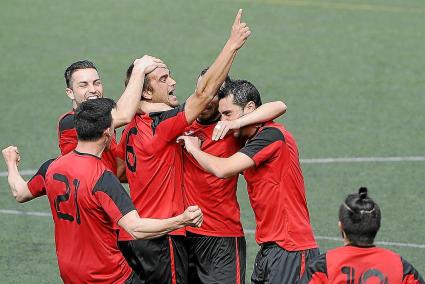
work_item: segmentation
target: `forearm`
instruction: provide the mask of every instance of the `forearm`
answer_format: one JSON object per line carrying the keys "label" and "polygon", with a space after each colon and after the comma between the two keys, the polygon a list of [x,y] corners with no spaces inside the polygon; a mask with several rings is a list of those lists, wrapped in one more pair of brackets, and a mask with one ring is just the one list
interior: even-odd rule
{"label": "forearm", "polygon": [[281,101],[274,101],[276,102],[271,102],[263,104],[252,112],[241,117],[237,119],[241,128],[242,127],[249,125],[266,122],[275,119],[285,113],[287,108],[286,104]]}
{"label": "forearm", "polygon": [[30,200],[34,198],[33,197],[28,188],[27,183],[21,176],[16,165],[14,166],[9,166],[8,169],[9,172],[8,177],[8,181],[12,196],[19,202],[22,203]]}
{"label": "forearm", "polygon": [[226,159],[224,158],[217,157],[202,151],[202,150],[198,149],[194,149],[190,152],[193,156],[202,167],[208,172],[220,178],[226,178],[228,177],[237,174],[227,170],[226,164],[227,166]]}
{"label": "forearm", "polygon": [[128,84],[124,92],[118,101],[115,113],[113,111],[114,127],[116,128],[124,125],[130,122],[133,117],[138,109],[141,97],[143,85],[145,74],[140,69],[134,68]]}
{"label": "forearm", "polygon": [[182,220],[181,215],[166,219],[160,219],[138,218],[137,220],[131,228],[129,233],[136,239],[150,239],[159,237],[167,234],[177,229],[181,228],[185,226]]}
{"label": "forearm", "polygon": [[222,50],[219,55],[203,77],[197,87],[196,94],[203,97],[208,101],[212,99],[225,79],[230,69],[235,57],[237,53],[237,49],[229,40],[227,42]]}

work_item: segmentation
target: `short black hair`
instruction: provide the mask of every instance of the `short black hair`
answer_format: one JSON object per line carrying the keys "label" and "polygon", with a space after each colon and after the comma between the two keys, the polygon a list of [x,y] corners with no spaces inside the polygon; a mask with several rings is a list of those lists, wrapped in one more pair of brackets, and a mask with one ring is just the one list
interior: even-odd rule
{"label": "short black hair", "polygon": [[[124,84],[126,88],[128,84],[133,70],[134,68],[134,64],[132,63],[128,68],[126,72],[126,75],[124,83]],[[150,79],[148,75],[145,75],[144,80],[142,91],[152,91],[152,88],[150,84]]]}
{"label": "short black hair", "polygon": [[[232,80],[231,79],[229,75],[227,75],[223,83],[220,87],[218,93],[219,98],[221,96],[222,96],[221,92],[223,92],[227,85],[228,86]],[[203,69],[198,76],[198,81],[199,79],[199,78],[205,75],[209,68],[210,67],[207,67]]]}
{"label": "short black hair", "polygon": [[101,138],[103,133],[107,128],[111,127],[112,121],[112,116],[111,112],[113,108],[115,108],[116,104],[112,99],[106,98],[99,98],[85,101],[78,106],[75,112],[74,121],[75,127],[77,132],[78,140],[85,141],[96,141]]}
{"label": "short black hair", "polygon": [[97,69],[93,62],[92,62],[88,60],[83,60],[72,63],[67,69],[66,68],[64,75],[67,87],[70,88],[71,88],[72,84],[71,79],[74,72],[81,69],[95,69],[97,72]]}
{"label": "short black hair", "polygon": [[233,95],[233,103],[243,108],[251,101],[254,102],[255,106],[258,107],[262,105],[261,97],[259,92],[253,84],[246,80],[231,80],[219,94],[219,99],[222,99],[231,95]]}
{"label": "short black hair", "polygon": [[339,220],[342,224],[342,228],[350,242],[354,245],[368,245],[373,243],[381,223],[381,212],[379,206],[368,195],[368,189],[365,187],[361,187],[358,191],[358,193],[350,194],[346,197],[345,201],[340,205],[339,212]]}

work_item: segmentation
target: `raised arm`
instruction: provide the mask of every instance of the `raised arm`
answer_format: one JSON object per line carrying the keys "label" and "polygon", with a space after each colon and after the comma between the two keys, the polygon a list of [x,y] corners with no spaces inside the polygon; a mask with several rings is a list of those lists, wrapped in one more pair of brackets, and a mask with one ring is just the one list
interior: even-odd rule
{"label": "raised arm", "polygon": [[231,34],[229,38],[221,52],[209,69],[199,82],[196,88],[195,93],[188,98],[185,105],[185,113],[187,121],[190,124],[196,119],[206,106],[213,98],[224,81],[229,71],[237,52],[244,44],[251,33],[250,29],[245,23],[241,23],[242,11],[240,8],[233,24]]}
{"label": "raised arm", "polygon": [[130,122],[134,116],[139,107],[145,75],[151,72],[155,69],[159,67],[166,67],[160,59],[150,56],[146,55],[139,59],[134,60],[134,67],[128,84],[124,92],[119,99],[117,103],[117,107],[112,112],[114,128],[120,127]]}
{"label": "raised arm", "polygon": [[275,119],[285,113],[287,109],[287,107],[285,103],[281,101],[275,101],[273,102],[265,103],[250,113],[249,113],[234,120],[228,121],[219,121],[213,131],[212,140],[216,141],[224,138],[228,131],[233,130],[239,129],[246,126],[266,122]]}
{"label": "raised arm", "polygon": [[20,159],[18,148],[15,146],[10,146],[2,150],[2,153],[7,167],[8,173],[8,181],[9,185],[12,195],[16,200],[17,202],[21,203],[26,202],[33,199],[35,197],[31,193],[27,185],[27,182],[23,179],[18,170],[18,166]]}
{"label": "raised arm", "polygon": [[184,213],[174,217],[166,219],[158,219],[140,218],[137,211],[133,210],[125,215],[117,222],[122,227],[131,235],[136,239],[150,239],[162,236],[174,230],[188,226],[200,227],[202,223],[203,219],[202,213],[200,208],[196,206],[191,206],[186,209]]}

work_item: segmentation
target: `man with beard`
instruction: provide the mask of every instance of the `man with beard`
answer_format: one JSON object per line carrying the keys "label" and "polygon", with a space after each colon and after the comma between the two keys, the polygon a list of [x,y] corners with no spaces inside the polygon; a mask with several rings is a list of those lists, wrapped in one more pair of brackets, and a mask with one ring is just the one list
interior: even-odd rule
{"label": "man with beard", "polygon": [[[239,10],[232,27],[231,34],[223,49],[211,67],[199,82],[194,93],[186,100],[185,104],[171,110],[143,115],[136,115],[124,130],[118,150],[118,155],[125,161],[127,178],[129,183],[131,197],[140,215],[144,217],[155,218],[168,218],[181,213],[184,207],[182,183],[183,168],[182,149],[176,142],[176,138],[195,120],[212,99],[225,79],[237,52],[243,45],[251,33],[246,24],[241,22],[242,10]],[[178,230],[165,237],[147,241],[135,240],[121,231],[120,238],[120,247],[125,257],[144,283],[187,283],[188,259],[185,242],[185,230]],[[142,96],[143,100],[154,103],[164,103],[173,107],[178,105],[174,92],[176,82],[172,79],[168,67],[157,68],[147,76],[143,86]]]}

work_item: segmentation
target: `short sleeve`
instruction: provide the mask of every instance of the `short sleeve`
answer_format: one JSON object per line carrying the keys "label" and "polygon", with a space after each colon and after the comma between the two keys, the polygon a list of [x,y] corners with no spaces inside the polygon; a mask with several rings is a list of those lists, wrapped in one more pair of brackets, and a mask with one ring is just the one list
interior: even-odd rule
{"label": "short sleeve", "polygon": [[423,278],[419,273],[409,262],[402,258],[401,259],[403,266],[403,284],[425,284],[425,282]]}
{"label": "short sleeve", "polygon": [[62,155],[64,155],[72,151],[76,148],[78,142],[76,128],[75,130],[74,123],[74,114],[70,113],[61,118],[61,119],[58,124],[58,133],[59,147]]}
{"label": "short sleeve", "polygon": [[151,113],[150,116],[152,119],[152,132],[154,136],[154,140],[159,138],[166,142],[170,142],[175,140],[179,136],[183,134],[185,130],[185,128],[189,126],[184,111],[184,104],[170,110],[158,113]]}
{"label": "short sleeve", "polygon": [[122,132],[120,140],[118,144],[117,143],[116,152],[116,157],[117,157],[124,161],[125,159],[125,152],[127,135],[128,132],[126,127]]}
{"label": "short sleeve", "polygon": [[130,197],[121,184],[117,178],[113,173],[109,171],[105,171],[99,179],[93,189],[92,192],[100,205],[116,224],[124,215],[136,209],[135,208]]}
{"label": "short sleeve", "polygon": [[50,159],[42,164],[35,175],[27,182],[27,185],[29,190],[34,197],[38,197],[46,194],[45,179],[47,171],[50,165],[55,159]]}
{"label": "short sleeve", "polygon": [[254,161],[256,166],[258,166],[269,159],[273,157],[280,149],[282,145],[285,141],[283,133],[279,129],[272,127],[265,127],[253,138],[250,140],[248,140],[244,147],[238,151],[250,157]]}

